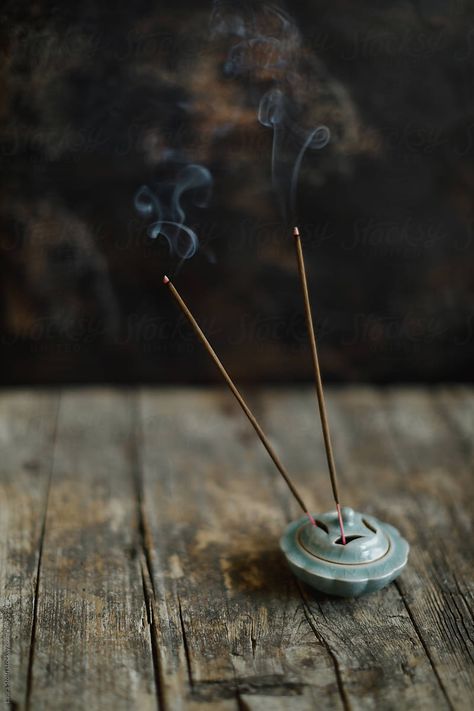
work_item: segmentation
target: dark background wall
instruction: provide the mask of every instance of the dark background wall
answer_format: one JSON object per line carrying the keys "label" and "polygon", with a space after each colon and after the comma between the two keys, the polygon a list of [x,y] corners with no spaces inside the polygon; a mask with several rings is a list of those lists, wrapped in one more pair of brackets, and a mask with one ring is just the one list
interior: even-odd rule
{"label": "dark background wall", "polygon": [[[256,121],[257,102],[272,81],[259,66],[232,76],[226,64],[234,39],[210,32],[211,2],[51,3],[7,2],[1,11],[2,31],[0,129],[1,190],[0,223],[2,309],[0,325],[1,383],[179,381],[213,381],[215,373],[161,284],[162,272],[174,273],[177,265],[164,240],[147,238],[148,221],[138,215],[132,202],[139,187],[172,176],[186,162],[199,163],[211,170],[215,190],[206,210],[186,203],[188,221],[200,236],[201,250],[176,273],[175,280],[230,370],[242,381],[304,381],[311,373],[292,243],[270,181],[271,130]],[[322,151],[307,151],[298,185],[297,217],[303,234],[325,378],[340,381],[430,381],[471,379],[473,357],[474,155],[474,4],[456,1],[364,2],[307,0],[291,10],[300,34],[295,91],[304,97],[303,125],[327,124],[333,139]],[[253,12],[261,29],[271,16],[270,5],[239,5],[243,14]]]}

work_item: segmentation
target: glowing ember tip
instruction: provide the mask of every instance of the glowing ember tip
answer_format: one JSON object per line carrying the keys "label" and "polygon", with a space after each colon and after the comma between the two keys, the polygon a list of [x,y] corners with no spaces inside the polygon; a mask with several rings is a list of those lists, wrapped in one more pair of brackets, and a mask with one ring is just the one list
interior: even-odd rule
{"label": "glowing ember tip", "polygon": [[170,279],[165,275],[164,274],[163,280],[163,284],[167,285],[170,281]]}
{"label": "glowing ember tip", "polygon": [[300,233],[298,227],[295,226],[293,230],[293,234],[295,237],[300,235]]}

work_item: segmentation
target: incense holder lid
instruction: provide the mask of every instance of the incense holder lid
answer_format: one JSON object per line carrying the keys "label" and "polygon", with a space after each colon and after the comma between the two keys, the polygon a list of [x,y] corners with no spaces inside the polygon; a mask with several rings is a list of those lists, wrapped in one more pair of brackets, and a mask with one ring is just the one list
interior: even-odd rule
{"label": "incense holder lid", "polygon": [[397,577],[405,566],[407,561],[409,548],[408,544],[394,527],[380,521],[375,517],[359,513],[348,507],[342,507],[342,514],[346,539],[346,545],[342,543],[340,530],[336,511],[314,516],[318,527],[313,526],[306,515],[290,524],[287,528],[281,540],[281,547],[294,573],[311,586],[325,593],[350,597],[374,591],[383,587]]}

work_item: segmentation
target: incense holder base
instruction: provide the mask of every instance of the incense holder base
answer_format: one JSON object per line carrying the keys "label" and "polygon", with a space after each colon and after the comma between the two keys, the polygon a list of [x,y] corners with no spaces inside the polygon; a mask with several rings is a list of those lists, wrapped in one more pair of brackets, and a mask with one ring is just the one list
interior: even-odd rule
{"label": "incense holder base", "polygon": [[314,515],[318,527],[313,526],[305,515],[288,526],[280,541],[281,548],[292,570],[296,576],[312,587],[327,594],[345,597],[355,597],[381,589],[392,581],[401,573],[407,562],[409,550],[409,545],[396,528],[371,516],[359,513],[348,507],[342,507],[342,514],[347,544],[342,544],[337,511]]}

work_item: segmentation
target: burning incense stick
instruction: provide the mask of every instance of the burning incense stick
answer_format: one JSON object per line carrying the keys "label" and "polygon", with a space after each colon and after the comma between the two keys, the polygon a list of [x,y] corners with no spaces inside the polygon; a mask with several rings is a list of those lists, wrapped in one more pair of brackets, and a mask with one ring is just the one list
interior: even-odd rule
{"label": "burning incense stick", "polygon": [[310,341],[314,372],[317,397],[319,410],[332,489],[337,511],[341,535],[341,541],[345,545],[346,541],[341,511],[338,489],[336,469],[334,459],[322,383],[317,349],[317,345],[313,322],[311,307],[308,289],[305,266],[299,229],[296,226],[293,231],[299,272],[304,300],[307,327]]}
{"label": "burning incense stick", "polygon": [[317,525],[313,517],[304,503],[291,480],[286,470],[260,426],[258,422],[246,403],[203,332],[182,298],[168,277],[164,275],[163,282],[169,289],[176,302],[188,320],[191,326],[220,372],[234,396],[252,425],[258,436],[298,503],[313,525]]}

